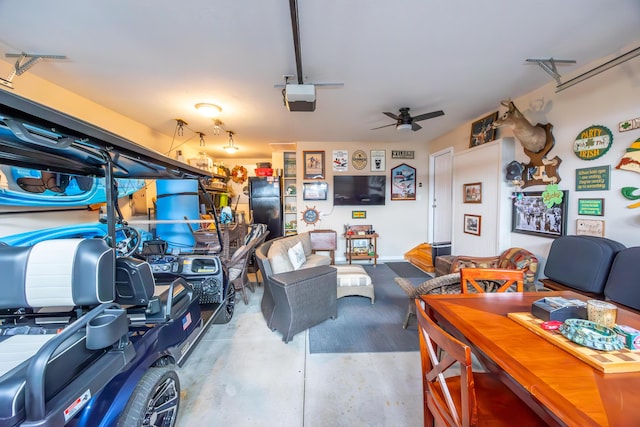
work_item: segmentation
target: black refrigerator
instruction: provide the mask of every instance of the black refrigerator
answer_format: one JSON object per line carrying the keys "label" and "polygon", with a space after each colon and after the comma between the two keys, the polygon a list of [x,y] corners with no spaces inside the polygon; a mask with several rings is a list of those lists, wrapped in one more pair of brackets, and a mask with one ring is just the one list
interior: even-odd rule
{"label": "black refrigerator", "polygon": [[269,240],[283,235],[282,198],[282,177],[249,177],[249,203],[253,216],[253,222],[266,224],[269,231],[267,238]]}

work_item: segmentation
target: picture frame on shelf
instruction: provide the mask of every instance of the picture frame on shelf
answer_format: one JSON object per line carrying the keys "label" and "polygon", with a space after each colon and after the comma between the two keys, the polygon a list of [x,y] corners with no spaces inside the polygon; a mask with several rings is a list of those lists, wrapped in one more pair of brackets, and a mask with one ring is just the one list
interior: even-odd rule
{"label": "picture frame on shelf", "polygon": [[463,229],[464,233],[480,236],[481,234],[481,215],[464,214],[464,222]]}
{"label": "picture frame on shelf", "polygon": [[325,151],[303,151],[304,171],[304,179],[325,179]]}
{"label": "picture frame on shelf", "polygon": [[514,193],[512,205],[512,232],[547,237],[556,238],[566,234],[567,220],[568,190],[563,190],[562,203],[554,205],[550,208],[545,205],[541,192],[530,192]]}
{"label": "picture frame on shelf", "polygon": [[482,183],[480,182],[475,183],[463,184],[463,203],[482,203]]}
{"label": "picture frame on shelf", "polygon": [[416,200],[416,169],[404,163],[391,169],[391,201],[400,200]]}
{"label": "picture frame on shelf", "polygon": [[303,200],[327,200],[328,186],[328,182],[304,182],[303,185]]}
{"label": "picture frame on shelf", "polygon": [[471,128],[469,149],[494,140],[495,136],[495,130],[491,125],[498,119],[498,110],[472,123]]}

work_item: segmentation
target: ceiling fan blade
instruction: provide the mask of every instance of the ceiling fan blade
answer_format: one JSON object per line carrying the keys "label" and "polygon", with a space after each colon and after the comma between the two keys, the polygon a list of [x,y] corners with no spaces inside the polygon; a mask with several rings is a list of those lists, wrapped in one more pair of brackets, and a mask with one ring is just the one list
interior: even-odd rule
{"label": "ceiling fan blade", "polygon": [[371,130],[375,130],[383,128],[392,126],[396,126],[396,123],[394,123],[392,124],[386,125],[370,129]]}
{"label": "ceiling fan blade", "polygon": [[384,114],[391,118],[398,121],[399,117],[393,113],[389,112],[383,112],[383,114]]}
{"label": "ceiling fan blade", "polygon": [[414,121],[412,123],[412,131],[416,131],[422,128],[420,125],[415,122],[415,118]]}
{"label": "ceiling fan blade", "polygon": [[413,117],[414,122],[428,119],[444,115],[444,112],[441,110],[437,110],[439,111],[435,111],[428,113],[423,114],[416,116]]}

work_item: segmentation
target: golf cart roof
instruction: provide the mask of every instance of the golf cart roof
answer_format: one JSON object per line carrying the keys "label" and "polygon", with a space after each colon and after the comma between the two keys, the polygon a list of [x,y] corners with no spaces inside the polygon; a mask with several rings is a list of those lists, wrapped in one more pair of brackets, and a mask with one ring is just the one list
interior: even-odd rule
{"label": "golf cart roof", "polygon": [[91,176],[105,176],[105,166],[110,156],[113,167],[113,178],[162,179],[186,179],[211,178],[210,174],[204,171],[173,159],[88,123],[6,91],[0,90],[0,163],[32,169]]}

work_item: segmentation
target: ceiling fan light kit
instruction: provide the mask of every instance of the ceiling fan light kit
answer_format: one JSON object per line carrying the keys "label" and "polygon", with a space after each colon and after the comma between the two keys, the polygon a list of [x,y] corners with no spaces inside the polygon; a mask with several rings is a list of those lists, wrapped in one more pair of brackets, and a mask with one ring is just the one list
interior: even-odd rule
{"label": "ceiling fan light kit", "polygon": [[201,114],[206,117],[212,118],[217,117],[221,113],[222,109],[220,106],[214,104],[208,103],[196,103],[195,106],[196,110]]}
{"label": "ceiling fan light kit", "polygon": [[416,131],[422,128],[417,122],[420,121],[437,117],[444,115],[444,111],[440,110],[431,112],[412,117],[409,112],[410,108],[408,107],[399,108],[399,114],[395,114],[390,112],[383,112],[383,114],[397,121],[389,125],[385,125],[371,129],[371,130],[375,130],[391,126],[395,126],[397,131],[401,131],[403,132],[411,130]]}

